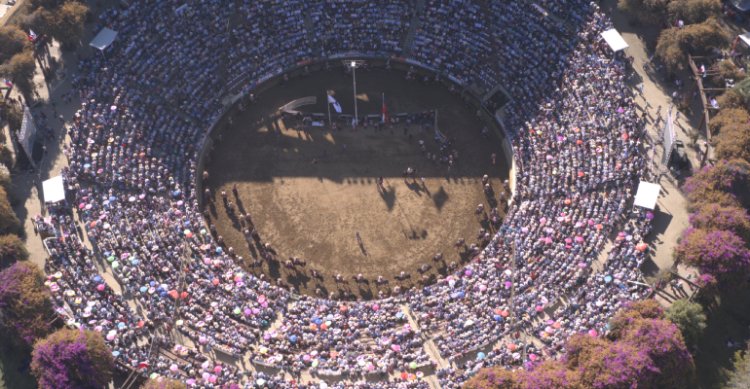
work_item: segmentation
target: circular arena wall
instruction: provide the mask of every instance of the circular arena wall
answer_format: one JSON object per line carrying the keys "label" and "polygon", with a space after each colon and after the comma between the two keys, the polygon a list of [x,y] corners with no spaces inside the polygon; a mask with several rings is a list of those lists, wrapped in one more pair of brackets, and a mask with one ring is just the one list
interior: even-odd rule
{"label": "circular arena wall", "polygon": [[[382,59],[368,59],[357,72],[358,94],[368,101],[360,101],[360,117],[370,116],[370,125],[354,132],[349,125],[352,109],[351,74],[340,73],[343,61],[310,63],[267,80],[238,99],[220,121],[215,124],[201,152],[199,178],[206,172],[208,179],[195,182],[201,193],[205,190],[211,197],[200,196],[207,227],[249,272],[266,275],[271,281],[300,293],[329,298],[381,298],[400,291],[430,284],[467,263],[495,234],[512,194],[506,193],[510,169],[507,138],[473,92],[456,88],[456,84],[431,70]],[[441,149],[427,126],[396,123],[380,130],[371,124],[380,111],[381,95],[383,91],[391,117],[434,112],[434,119],[459,159],[452,171],[445,163],[429,162],[424,156]],[[318,114],[317,121],[327,121],[324,91],[330,89],[341,93],[335,96],[345,107],[341,117],[333,113],[338,129],[302,124],[296,115],[283,112],[289,100],[316,100],[306,94],[317,94],[318,104],[300,108],[308,118]],[[408,165],[418,169],[421,181],[414,177],[407,182],[399,176]],[[485,221],[474,213],[478,203],[487,206]],[[483,191],[482,175],[489,176],[490,191]],[[292,258],[302,259],[305,268],[291,265]],[[456,240],[466,240],[464,250],[455,248]],[[474,237],[479,229],[487,231],[483,239]],[[497,155],[497,165],[489,164],[490,154]],[[350,146],[344,152],[336,148],[341,144]],[[225,201],[218,195],[222,192],[229,194]],[[382,187],[376,184],[379,176],[384,180]],[[301,163],[306,157],[313,165]],[[489,133],[479,133],[483,126]],[[405,75],[413,80],[404,82]]]}

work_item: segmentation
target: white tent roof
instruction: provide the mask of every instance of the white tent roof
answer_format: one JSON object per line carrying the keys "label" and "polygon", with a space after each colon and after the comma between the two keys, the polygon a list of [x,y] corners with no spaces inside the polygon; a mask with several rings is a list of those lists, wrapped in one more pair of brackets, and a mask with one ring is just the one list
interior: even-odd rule
{"label": "white tent roof", "polygon": [[99,50],[103,50],[107,48],[113,42],[117,35],[117,32],[108,28],[103,28],[92,40],[89,45]]}
{"label": "white tent roof", "polygon": [[637,193],[636,194],[634,202],[634,205],[637,206],[653,210],[655,206],[660,193],[661,188],[660,185],[643,181],[640,181]]}
{"label": "white tent roof", "polygon": [[616,52],[622,50],[629,47],[629,46],[626,42],[622,36],[616,29],[612,28],[603,32],[601,34],[604,39],[608,44],[613,51]]}
{"label": "white tent roof", "polygon": [[739,36],[739,37],[746,45],[750,46],[750,32],[747,32],[740,35]]}
{"label": "white tent roof", "polygon": [[63,180],[62,176],[57,176],[50,179],[43,181],[43,194],[45,203],[55,203],[61,201],[65,199],[65,192],[64,187]]}

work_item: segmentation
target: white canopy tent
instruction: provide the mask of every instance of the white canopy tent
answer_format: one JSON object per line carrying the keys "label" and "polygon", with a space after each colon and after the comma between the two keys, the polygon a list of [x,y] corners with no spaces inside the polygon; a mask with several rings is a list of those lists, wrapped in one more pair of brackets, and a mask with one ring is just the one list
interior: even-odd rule
{"label": "white canopy tent", "polygon": [[623,50],[629,47],[629,46],[622,36],[616,29],[612,28],[601,33],[601,35],[608,44],[613,51],[616,52]]}
{"label": "white canopy tent", "polygon": [[57,176],[50,179],[43,181],[42,185],[43,187],[43,194],[45,203],[56,203],[65,199],[65,193],[63,180],[62,176]]}
{"label": "white canopy tent", "polygon": [[634,206],[638,206],[644,208],[652,210],[655,208],[657,200],[659,196],[661,188],[660,185],[643,181],[640,181],[634,202]]}
{"label": "white canopy tent", "polygon": [[103,28],[92,40],[89,45],[103,52],[107,47],[111,45],[117,35],[117,31],[112,30],[108,28]]}

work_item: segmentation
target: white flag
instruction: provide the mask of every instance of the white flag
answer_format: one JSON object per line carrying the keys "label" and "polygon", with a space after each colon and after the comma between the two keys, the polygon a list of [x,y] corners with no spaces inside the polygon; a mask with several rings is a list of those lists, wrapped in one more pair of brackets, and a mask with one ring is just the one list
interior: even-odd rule
{"label": "white flag", "polygon": [[329,104],[333,104],[334,110],[338,113],[342,113],[342,109],[340,105],[336,99],[331,95],[327,95],[327,99]]}

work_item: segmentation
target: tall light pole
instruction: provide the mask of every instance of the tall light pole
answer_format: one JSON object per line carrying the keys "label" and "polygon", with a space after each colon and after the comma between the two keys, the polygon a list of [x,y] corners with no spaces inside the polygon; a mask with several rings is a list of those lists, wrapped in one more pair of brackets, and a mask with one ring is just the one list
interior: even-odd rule
{"label": "tall light pole", "polygon": [[354,114],[353,127],[356,127],[358,124],[358,110],[357,99],[356,76],[356,72],[357,62],[355,61],[351,61],[350,64],[352,70],[353,80],[353,87],[354,109]]}

